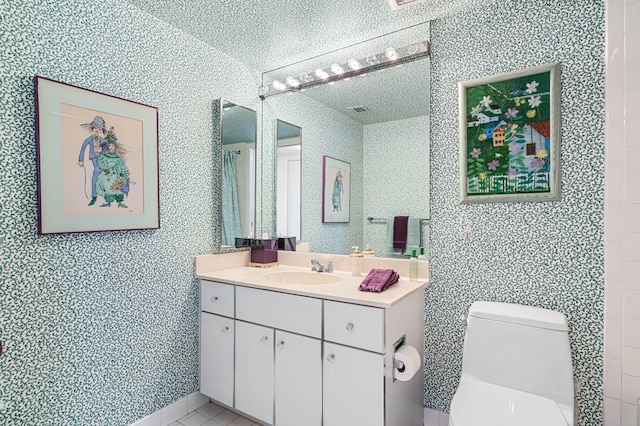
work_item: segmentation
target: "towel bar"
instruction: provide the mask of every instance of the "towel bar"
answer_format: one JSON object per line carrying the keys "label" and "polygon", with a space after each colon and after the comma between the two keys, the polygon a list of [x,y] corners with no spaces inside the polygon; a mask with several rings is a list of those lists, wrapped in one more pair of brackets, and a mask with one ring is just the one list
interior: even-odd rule
{"label": "towel bar", "polygon": [[[387,221],[387,219],[385,218],[367,217],[367,219],[369,222],[373,222],[386,223]],[[430,220],[431,219],[425,218],[420,218],[421,222],[429,222]]]}

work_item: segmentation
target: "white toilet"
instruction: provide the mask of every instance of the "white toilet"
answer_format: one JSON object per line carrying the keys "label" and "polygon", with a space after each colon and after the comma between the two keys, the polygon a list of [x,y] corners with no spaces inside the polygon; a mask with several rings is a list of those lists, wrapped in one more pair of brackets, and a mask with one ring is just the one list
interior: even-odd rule
{"label": "white toilet", "polygon": [[574,394],[572,365],[566,317],[560,312],[534,307],[506,303],[478,301],[472,304],[469,311],[465,336],[461,380],[451,403],[449,421],[449,426],[565,426],[574,424]]}

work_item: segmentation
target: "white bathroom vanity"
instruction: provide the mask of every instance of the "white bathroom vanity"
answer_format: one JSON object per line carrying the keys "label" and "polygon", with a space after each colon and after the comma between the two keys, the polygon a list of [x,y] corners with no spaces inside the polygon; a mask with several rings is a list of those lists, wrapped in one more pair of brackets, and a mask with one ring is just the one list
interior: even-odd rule
{"label": "white bathroom vanity", "polygon": [[[347,256],[333,256],[335,273],[310,272],[310,259],[319,256],[309,253],[279,252],[280,266],[268,268],[247,267],[247,252],[200,256],[196,260],[196,275],[200,280],[200,392],[216,402],[267,425],[282,426],[403,426],[422,425],[424,384],[422,363],[424,343],[424,288],[427,280],[409,281],[406,276],[407,261],[374,258],[368,259],[364,270],[391,267],[403,275],[398,283],[381,293],[358,292],[358,286],[364,277],[352,277]],[[421,359],[414,375],[407,381],[395,380],[394,354],[401,345],[410,345],[417,349]],[[428,276],[428,265],[421,265],[424,277]]]}

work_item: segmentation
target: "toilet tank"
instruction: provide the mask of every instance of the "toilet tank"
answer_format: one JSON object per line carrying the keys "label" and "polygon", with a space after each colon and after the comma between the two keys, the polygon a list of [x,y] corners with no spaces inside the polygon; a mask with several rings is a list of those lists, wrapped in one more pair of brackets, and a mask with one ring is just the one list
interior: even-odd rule
{"label": "toilet tank", "polygon": [[559,312],[541,308],[506,303],[481,301],[473,303],[469,311],[464,344],[462,377],[468,376],[480,380],[548,398],[569,407],[573,406],[573,374],[566,316]]}

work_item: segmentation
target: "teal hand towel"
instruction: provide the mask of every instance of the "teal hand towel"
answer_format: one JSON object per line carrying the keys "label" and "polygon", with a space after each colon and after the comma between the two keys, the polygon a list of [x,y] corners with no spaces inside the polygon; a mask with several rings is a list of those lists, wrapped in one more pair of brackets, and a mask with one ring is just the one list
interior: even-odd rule
{"label": "teal hand towel", "polygon": [[421,246],[421,219],[418,217],[409,217],[407,227],[407,242],[405,254],[411,255],[413,249],[415,249],[417,254],[420,246]]}
{"label": "teal hand towel", "polygon": [[394,249],[394,217],[388,217],[387,220],[387,226],[386,235],[385,248],[387,253],[392,254],[398,254],[398,255],[403,253],[403,249]]}

